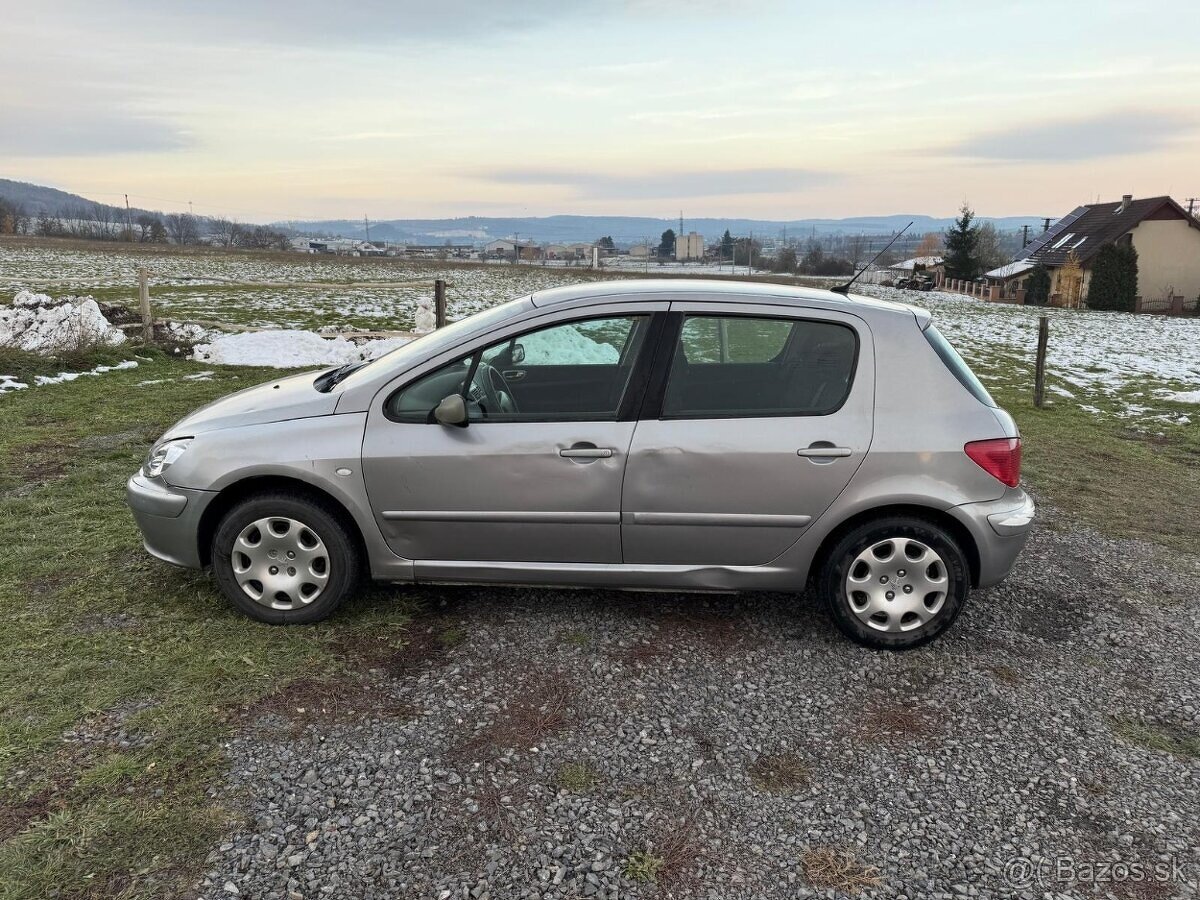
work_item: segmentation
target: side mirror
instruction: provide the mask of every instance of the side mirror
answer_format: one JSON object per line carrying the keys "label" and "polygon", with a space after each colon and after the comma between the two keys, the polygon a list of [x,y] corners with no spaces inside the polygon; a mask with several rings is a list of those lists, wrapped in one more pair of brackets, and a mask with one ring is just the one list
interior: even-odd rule
{"label": "side mirror", "polygon": [[525,359],[525,349],[521,343],[513,343],[511,350],[511,364],[516,365],[522,363]]}
{"label": "side mirror", "polygon": [[444,398],[433,411],[433,417],[439,423],[446,426],[467,427],[468,423],[468,413],[466,403],[462,395],[454,394]]}

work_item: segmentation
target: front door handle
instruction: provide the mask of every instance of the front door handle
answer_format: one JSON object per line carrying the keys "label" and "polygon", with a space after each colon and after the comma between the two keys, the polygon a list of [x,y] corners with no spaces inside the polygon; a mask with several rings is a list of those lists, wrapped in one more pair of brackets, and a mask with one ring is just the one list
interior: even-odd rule
{"label": "front door handle", "polygon": [[524,370],[502,370],[501,374],[506,381],[518,381],[524,378],[526,374]]}
{"label": "front door handle", "polygon": [[598,448],[593,446],[591,447],[575,447],[558,450],[560,457],[567,458],[593,459],[610,458],[613,456],[613,450],[608,448]]}
{"label": "front door handle", "polygon": [[823,445],[825,446],[812,446],[805,448],[797,449],[797,455],[802,457],[811,458],[842,458],[851,456],[852,452],[851,448]]}

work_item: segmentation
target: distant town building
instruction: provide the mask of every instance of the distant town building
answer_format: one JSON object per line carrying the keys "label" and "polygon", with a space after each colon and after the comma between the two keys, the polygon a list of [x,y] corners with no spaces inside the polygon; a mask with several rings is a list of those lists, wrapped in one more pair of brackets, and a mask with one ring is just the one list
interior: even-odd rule
{"label": "distant town building", "polygon": [[1132,245],[1138,255],[1138,296],[1143,299],[1168,300],[1177,296],[1192,301],[1200,294],[1200,223],[1168,195],[1135,200],[1131,195],[1124,195],[1121,200],[1078,206],[1025,247],[1012,262],[985,274],[990,283],[1000,286],[1005,297],[1024,289],[1030,271],[1039,263],[1047,268],[1051,277],[1050,301],[1072,307],[1086,302],[1093,261],[1106,244]]}
{"label": "distant town building", "polygon": [[693,231],[685,235],[676,236],[675,258],[680,261],[704,259],[704,241],[703,236]]}
{"label": "distant town building", "polygon": [[533,260],[541,258],[542,249],[536,242],[531,240],[499,239],[487,243],[484,248],[485,255],[490,258],[512,258],[518,253],[518,247],[521,260]]}
{"label": "distant town building", "polygon": [[654,254],[656,250],[655,246],[644,243],[638,243],[632,245],[629,249],[628,253],[631,257],[638,258],[645,258]]}

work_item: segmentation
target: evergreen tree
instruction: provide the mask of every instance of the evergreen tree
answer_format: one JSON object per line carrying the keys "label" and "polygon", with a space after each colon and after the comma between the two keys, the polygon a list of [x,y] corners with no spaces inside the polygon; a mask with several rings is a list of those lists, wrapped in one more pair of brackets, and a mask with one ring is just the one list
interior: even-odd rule
{"label": "evergreen tree", "polygon": [[1105,246],[1098,252],[1093,265],[1087,300],[1087,304],[1091,309],[1126,311],[1134,311],[1138,279],[1138,261],[1136,249],[1131,244],[1120,246],[1111,244]]}
{"label": "evergreen tree", "polygon": [[946,252],[945,257],[945,273],[948,278],[971,280],[982,274],[982,265],[979,256],[979,227],[972,224],[974,213],[965,203],[960,211],[960,216],[955,223],[945,234],[944,243]]}
{"label": "evergreen tree", "polygon": [[1038,263],[1030,271],[1025,282],[1026,296],[1025,301],[1027,305],[1044,306],[1048,303],[1051,285],[1050,273],[1043,264]]}
{"label": "evergreen tree", "polygon": [[721,240],[721,259],[733,258],[734,241],[728,229],[726,229]]}
{"label": "evergreen tree", "polygon": [[676,241],[676,235],[673,229],[669,228],[662,233],[660,244],[658,247],[658,256],[662,258],[669,258],[674,256]]}

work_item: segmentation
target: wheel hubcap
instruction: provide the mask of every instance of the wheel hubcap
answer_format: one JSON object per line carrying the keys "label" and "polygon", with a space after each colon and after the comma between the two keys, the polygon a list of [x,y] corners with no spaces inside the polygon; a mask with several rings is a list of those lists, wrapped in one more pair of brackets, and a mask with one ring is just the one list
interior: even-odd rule
{"label": "wheel hubcap", "polygon": [[255,602],[273,609],[290,610],[307,606],[319,597],[328,582],[330,566],[329,556],[323,541],[311,528],[297,520],[285,517],[270,517],[257,520],[246,526],[236,538],[231,555],[232,570],[240,587]]}
{"label": "wheel hubcap", "polygon": [[949,583],[945,562],[933,549],[921,542],[910,538],[892,538],[877,542],[860,553],[851,564],[845,583],[845,599],[854,615],[870,628],[885,632],[901,632],[916,629],[932,620],[943,608],[947,595]]}

